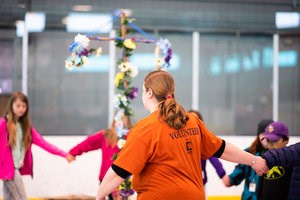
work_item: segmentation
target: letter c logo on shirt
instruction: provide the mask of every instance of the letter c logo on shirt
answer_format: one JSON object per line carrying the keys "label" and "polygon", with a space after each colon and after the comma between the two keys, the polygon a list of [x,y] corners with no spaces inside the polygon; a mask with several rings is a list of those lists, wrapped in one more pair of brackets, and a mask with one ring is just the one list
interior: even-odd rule
{"label": "letter c logo on shirt", "polygon": [[187,153],[191,153],[192,149],[192,142],[190,141],[186,141],[186,147]]}

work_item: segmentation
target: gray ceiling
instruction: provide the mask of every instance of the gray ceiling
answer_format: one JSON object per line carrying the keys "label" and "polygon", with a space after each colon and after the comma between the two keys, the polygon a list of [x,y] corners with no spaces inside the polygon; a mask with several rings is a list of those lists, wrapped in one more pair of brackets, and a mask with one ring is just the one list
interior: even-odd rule
{"label": "gray ceiling", "polygon": [[[275,25],[275,11],[293,11],[300,12],[299,0],[205,0],[118,0],[49,0],[1,0],[0,9],[0,29],[15,29],[15,20],[23,20],[26,11],[42,11],[46,13],[46,30],[65,30],[62,20],[68,13],[72,11],[72,5],[93,5],[92,13],[110,13],[119,8],[125,8],[133,10],[132,17],[136,19],[135,24],[144,29],[173,30],[181,31],[220,32],[239,32],[272,33],[277,32]],[[287,30],[289,32],[299,32],[300,28]]]}

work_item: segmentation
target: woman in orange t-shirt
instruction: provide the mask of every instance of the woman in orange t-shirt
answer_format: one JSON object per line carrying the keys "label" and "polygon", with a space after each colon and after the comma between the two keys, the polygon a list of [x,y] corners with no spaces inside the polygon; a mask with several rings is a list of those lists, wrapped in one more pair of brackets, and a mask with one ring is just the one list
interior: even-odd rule
{"label": "woman in orange t-shirt", "polygon": [[202,172],[200,160],[209,158],[210,156],[220,157],[229,161],[251,165],[260,175],[267,170],[265,161],[261,158],[248,153],[219,138],[209,131],[201,121],[195,117],[189,114],[178,104],[174,98],[175,85],[173,78],[168,72],[161,70],[150,72],[144,79],[143,92],[142,98],[144,106],[151,114],[137,123],[130,131],[125,145],[104,178],[103,181],[99,187],[96,199],[102,198],[113,191],[128,176],[133,175],[132,183],[134,190],[138,193],[137,200],[163,200],[167,199],[178,200],[185,199],[194,200],[205,199],[202,177]]}

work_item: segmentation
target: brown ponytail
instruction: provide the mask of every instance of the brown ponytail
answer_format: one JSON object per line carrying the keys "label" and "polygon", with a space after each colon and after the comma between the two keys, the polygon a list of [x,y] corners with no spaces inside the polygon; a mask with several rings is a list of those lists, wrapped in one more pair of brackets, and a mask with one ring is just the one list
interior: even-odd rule
{"label": "brown ponytail", "polygon": [[161,119],[167,123],[170,126],[177,130],[185,127],[186,123],[189,119],[188,114],[182,107],[180,104],[178,104],[174,98],[175,85],[173,77],[168,72],[161,70],[158,70],[151,72],[145,77],[144,81],[144,85],[147,91],[150,89],[153,91],[153,94],[159,103],[158,107],[158,111]]}

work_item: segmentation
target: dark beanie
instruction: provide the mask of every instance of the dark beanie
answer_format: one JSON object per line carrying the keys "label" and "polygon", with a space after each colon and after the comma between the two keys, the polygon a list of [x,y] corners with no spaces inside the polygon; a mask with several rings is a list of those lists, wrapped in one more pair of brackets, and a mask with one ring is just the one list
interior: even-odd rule
{"label": "dark beanie", "polygon": [[258,135],[261,133],[265,132],[265,128],[274,121],[270,119],[265,119],[263,120],[262,120],[258,123],[257,134]]}

